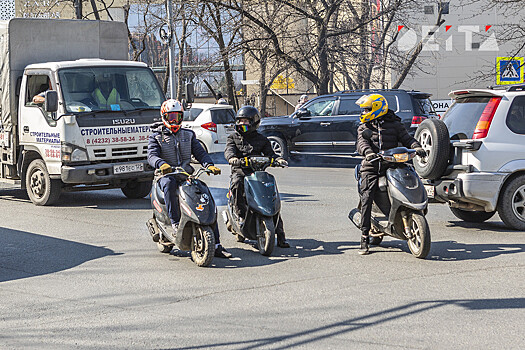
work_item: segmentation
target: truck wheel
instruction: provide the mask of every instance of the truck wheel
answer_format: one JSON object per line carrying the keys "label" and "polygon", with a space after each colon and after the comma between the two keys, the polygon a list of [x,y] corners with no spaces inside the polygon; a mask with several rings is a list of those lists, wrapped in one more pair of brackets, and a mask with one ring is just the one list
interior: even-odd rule
{"label": "truck wheel", "polygon": [[495,211],[491,212],[477,211],[472,211],[464,210],[457,208],[450,207],[451,212],[458,218],[466,222],[479,223],[481,223],[491,218],[495,213]]}
{"label": "truck wheel", "polygon": [[525,231],[525,175],[521,175],[509,181],[504,187],[500,194],[497,209],[499,216],[505,224],[511,228],[522,231]]}
{"label": "truck wheel", "polygon": [[450,140],[447,126],[440,119],[426,119],[421,123],[416,131],[415,136],[416,139],[427,153],[427,157],[417,157],[413,163],[416,172],[423,178],[434,180],[439,178],[445,171],[448,165],[450,150]]}
{"label": "truck wheel", "polygon": [[32,161],[27,169],[25,179],[27,192],[30,199],[35,205],[41,206],[52,205],[57,201],[61,193],[62,184],[61,180],[51,179],[44,161],[40,159],[36,159]]}
{"label": "truck wheel", "polygon": [[128,183],[123,187],[121,189],[123,193],[127,198],[134,199],[138,199],[143,198],[149,194],[151,190],[152,185],[151,181],[141,182],[135,180],[126,182]]}
{"label": "truck wheel", "polygon": [[288,150],[286,142],[281,138],[277,136],[268,136],[268,139],[270,142],[273,150],[278,156],[284,158],[282,159],[288,160],[289,158]]}

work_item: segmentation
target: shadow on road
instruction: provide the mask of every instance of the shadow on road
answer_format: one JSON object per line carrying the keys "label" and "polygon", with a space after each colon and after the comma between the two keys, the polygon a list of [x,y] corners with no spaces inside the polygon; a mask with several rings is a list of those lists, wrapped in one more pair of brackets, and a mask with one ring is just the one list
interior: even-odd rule
{"label": "shadow on road", "polygon": [[247,240],[243,243],[238,243],[244,248],[234,247],[226,248],[234,255],[235,259],[225,260],[227,259],[214,259],[212,267],[221,268],[239,268],[271,265],[291,259],[296,259],[305,258],[323,255],[335,255],[342,254],[347,250],[357,248],[357,242],[325,242],[313,239],[293,239],[289,241],[292,246],[291,248],[280,248],[276,245],[272,254],[270,257],[262,256],[255,247],[255,241]]}
{"label": "shadow on road", "polygon": [[82,264],[88,261],[111,255],[120,255],[109,249],[71,241],[15,230],[0,227],[0,282],[14,280],[48,274],[69,269]]}
{"label": "shadow on road", "polygon": [[371,313],[361,316],[350,318],[346,320],[300,331],[280,336],[261,338],[246,341],[215,343],[179,348],[187,350],[194,349],[219,348],[230,348],[234,346],[239,349],[274,348],[282,349],[306,346],[312,347],[318,341],[382,325],[388,322],[397,321],[443,307],[448,307],[464,309],[472,311],[512,309],[525,309],[525,298],[503,298],[501,299],[478,299],[436,300],[420,301]]}
{"label": "shadow on road", "polygon": [[[455,241],[434,241],[431,245],[431,250],[426,260],[447,261],[481,260],[491,258],[501,255],[521,253],[525,252],[525,244],[507,244],[503,243],[493,244],[468,244]],[[399,250],[411,254],[406,241],[398,240],[384,240],[378,248],[371,247],[371,254],[377,253],[379,254],[387,252],[385,249]]]}
{"label": "shadow on road", "polygon": [[445,225],[452,228],[457,227],[479,231],[491,231],[496,232],[513,233],[520,232],[522,231],[517,231],[510,228],[506,226],[503,222],[499,221],[489,221],[481,223],[471,223],[459,220],[457,221],[450,221]]}

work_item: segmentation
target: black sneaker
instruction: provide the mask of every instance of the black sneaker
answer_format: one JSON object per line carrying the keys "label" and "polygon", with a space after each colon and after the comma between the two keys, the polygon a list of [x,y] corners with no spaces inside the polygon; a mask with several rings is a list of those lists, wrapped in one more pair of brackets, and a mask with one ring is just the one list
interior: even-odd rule
{"label": "black sneaker", "polygon": [[361,255],[365,255],[369,254],[369,236],[362,235],[361,237],[360,248],[357,252]]}
{"label": "black sneaker", "polygon": [[218,258],[223,258],[228,259],[232,257],[232,254],[228,252],[225,248],[222,247],[222,245],[219,245],[215,250],[215,252],[214,256]]}
{"label": "black sneaker", "polygon": [[287,240],[277,240],[277,246],[281,248],[289,248],[291,247]]}

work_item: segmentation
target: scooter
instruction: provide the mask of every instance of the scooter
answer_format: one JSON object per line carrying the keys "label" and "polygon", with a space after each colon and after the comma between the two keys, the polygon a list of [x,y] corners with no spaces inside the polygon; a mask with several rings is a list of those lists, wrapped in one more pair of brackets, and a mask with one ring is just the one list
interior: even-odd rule
{"label": "scooter", "polygon": [[[431,243],[430,230],[425,216],[427,212],[428,201],[425,189],[413,166],[407,163],[416,156],[416,151],[402,147],[397,147],[380,153],[377,158],[371,161],[383,161],[389,164],[386,175],[379,178],[379,187],[374,200],[371,218],[370,245],[379,245],[385,235],[408,241],[408,246],[411,252],[415,257],[423,259],[429,254]],[[358,229],[361,224],[361,201],[358,207],[349,212],[349,218]],[[358,183],[358,190],[361,195],[360,165],[355,167],[355,176]]]}
{"label": "scooter", "polygon": [[[147,221],[147,227],[160,252],[169,253],[175,245],[182,251],[191,251],[192,259],[196,265],[203,267],[210,265],[215,254],[215,237],[212,229],[217,219],[217,209],[213,198],[207,185],[198,179],[204,173],[210,174],[212,172],[205,168],[201,168],[191,175],[182,168],[175,168],[173,172],[163,175],[157,170],[154,177],[151,195],[151,203],[153,211],[153,217]],[[169,175],[175,176],[178,181],[182,182],[178,189],[179,201],[181,216],[177,232],[173,230],[167,211],[164,199],[164,194],[158,183],[161,177]]]}
{"label": "scooter", "polygon": [[274,176],[265,171],[270,166],[279,166],[271,161],[271,158],[267,157],[256,156],[243,158],[244,166],[252,171],[252,174],[245,176],[244,181],[244,191],[248,209],[242,226],[239,226],[239,219],[233,208],[233,199],[231,189],[228,194],[228,203],[227,210],[222,212],[223,219],[229,232],[232,232],[236,237],[238,242],[242,242],[246,239],[255,240],[257,241],[260,254],[267,256],[271,255],[275,244],[275,228],[279,219],[281,206],[279,194]]}

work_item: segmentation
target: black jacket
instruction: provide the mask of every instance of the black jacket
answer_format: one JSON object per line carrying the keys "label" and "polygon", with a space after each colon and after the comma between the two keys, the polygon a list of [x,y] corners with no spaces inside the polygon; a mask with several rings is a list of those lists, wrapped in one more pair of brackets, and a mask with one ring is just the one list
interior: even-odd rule
{"label": "black jacket", "polygon": [[[387,114],[379,118],[366,123],[361,124],[358,128],[357,146],[357,150],[361,155],[365,156],[370,153],[378,153],[383,150],[387,150],[397,147],[401,144],[408,148],[415,148],[421,145],[411,136],[410,136],[399,118],[392,110],[388,110]],[[361,171],[370,171],[377,172],[379,169],[379,162],[371,163],[363,159],[361,169]],[[370,139],[366,139],[362,136],[364,131],[368,129],[373,133]]]}
{"label": "black jacket", "polygon": [[[268,139],[264,136],[256,131],[244,135],[237,132],[229,135],[224,154],[227,161],[234,157],[241,159],[241,158],[249,156],[264,156],[277,158],[278,157],[274,152]],[[232,173],[236,173],[244,175],[247,175],[251,173],[248,169],[237,166],[232,166]]]}

